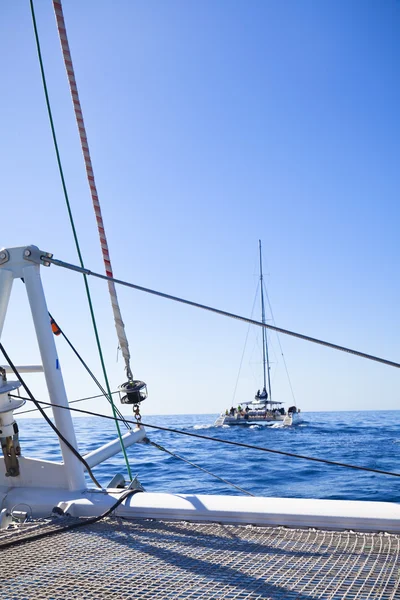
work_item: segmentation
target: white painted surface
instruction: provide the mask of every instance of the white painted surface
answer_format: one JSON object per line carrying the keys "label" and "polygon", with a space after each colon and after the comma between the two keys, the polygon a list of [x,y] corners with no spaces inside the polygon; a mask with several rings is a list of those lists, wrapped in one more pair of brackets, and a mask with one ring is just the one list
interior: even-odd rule
{"label": "white painted surface", "polygon": [[[91,468],[106,460],[121,451],[121,446],[119,438],[116,439],[85,455],[84,458]],[[125,433],[122,437],[125,449],[126,448],[137,442],[139,442],[145,438],[146,434],[145,428],[141,427]]]}
{"label": "white painted surface", "polygon": [[5,265],[0,265],[0,337],[1,337],[7,310],[12,288],[13,282],[13,273],[5,268],[8,263],[5,263]]}
{"label": "white painted surface", "polygon": [[[51,403],[63,406],[68,408],[68,403],[62,375],[53,335],[51,328],[49,316],[43,289],[40,278],[39,265],[28,263],[23,269],[23,275],[30,305],[43,366]],[[68,485],[71,490],[80,490],[85,489],[86,485],[84,477],[83,465],[64,443],[60,443]],[[53,406],[52,410],[56,427],[72,446],[77,449],[77,443],[70,411]]]}
{"label": "white painted surface", "polygon": [[[400,532],[400,504],[377,502],[275,498],[229,496],[149,494],[136,494],[129,500],[136,517],[168,518],[188,520],[211,521],[230,523],[250,523],[258,525],[280,525],[292,527],[309,527],[339,529],[351,529],[363,531],[392,531]],[[125,507],[121,507],[121,516],[127,516]]]}
{"label": "white painted surface", "polygon": [[0,455],[0,488],[5,488],[10,489],[14,487],[21,488],[26,488],[29,495],[29,487],[44,487],[43,494],[47,494],[46,489],[51,488],[59,487],[63,493],[68,489],[68,485],[63,464],[50,461],[27,458],[22,456],[18,457],[20,469],[20,474],[16,477],[6,477],[5,472],[4,457]]}
{"label": "white painted surface", "polygon": [[[26,365],[22,366],[16,366],[16,370],[20,373],[40,373],[44,371],[44,370],[42,365]],[[9,375],[9,373],[13,373],[13,370],[7,365],[1,365],[0,368],[3,368]]]}
{"label": "white painted surface", "polygon": [[[249,524],[263,526],[284,526],[298,528],[310,528],[400,533],[400,505],[392,503],[355,501],[273,498],[254,498],[234,496],[184,495],[177,495],[158,493],[137,493],[127,499],[116,509],[116,515],[127,518],[145,518],[240,524]],[[121,490],[88,490],[80,495],[68,490],[30,488],[15,488],[7,490],[0,487],[0,500],[3,494],[3,501],[1,507],[11,508],[18,503],[28,504],[31,508],[33,515],[39,517],[49,515],[53,507],[58,505],[73,516],[98,516],[111,507],[121,494]]]}

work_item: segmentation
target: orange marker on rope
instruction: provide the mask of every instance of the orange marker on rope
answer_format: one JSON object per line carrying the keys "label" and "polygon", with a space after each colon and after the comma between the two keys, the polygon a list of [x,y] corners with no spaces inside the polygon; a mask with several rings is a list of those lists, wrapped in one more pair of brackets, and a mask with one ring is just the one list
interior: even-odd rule
{"label": "orange marker on rope", "polygon": [[61,331],[57,324],[54,320],[55,319],[51,318],[50,323],[51,323],[51,327],[54,334],[55,335],[57,336],[61,334]]}

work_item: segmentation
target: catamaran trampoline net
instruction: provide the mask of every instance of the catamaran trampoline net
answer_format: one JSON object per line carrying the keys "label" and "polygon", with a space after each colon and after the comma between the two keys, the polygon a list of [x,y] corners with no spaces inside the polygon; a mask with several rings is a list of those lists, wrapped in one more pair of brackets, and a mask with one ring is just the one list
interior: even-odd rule
{"label": "catamaran trampoline net", "polygon": [[[60,524],[23,525],[18,531],[0,531],[0,599],[5,600],[79,600],[176,598],[181,599],[265,599],[303,600],[317,598],[330,599],[400,599],[399,561],[400,535],[289,529],[280,527],[263,527],[146,520],[126,520],[111,518],[77,529],[66,530],[37,540],[33,537],[39,531],[45,531],[65,525],[68,521],[63,520]],[[23,542],[9,547],[9,542],[17,538]]]}

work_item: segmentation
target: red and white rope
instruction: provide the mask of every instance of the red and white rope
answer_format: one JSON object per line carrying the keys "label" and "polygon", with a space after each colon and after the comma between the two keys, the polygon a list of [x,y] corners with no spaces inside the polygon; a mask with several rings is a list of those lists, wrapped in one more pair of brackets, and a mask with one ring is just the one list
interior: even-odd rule
{"label": "red and white rope", "polygon": [[[63,56],[68,78],[77,123],[80,137],[82,150],[96,219],[106,274],[109,277],[113,277],[112,269],[108,247],[95,180],[86,132],[83,117],[73,66],[66,30],[62,7],[61,0],[53,0],[53,3],[61,45]],[[112,307],[119,344],[125,362],[126,370],[129,380],[132,376],[130,366],[130,353],[124,325],[120,310],[115,286],[113,282],[108,281],[108,284]]]}

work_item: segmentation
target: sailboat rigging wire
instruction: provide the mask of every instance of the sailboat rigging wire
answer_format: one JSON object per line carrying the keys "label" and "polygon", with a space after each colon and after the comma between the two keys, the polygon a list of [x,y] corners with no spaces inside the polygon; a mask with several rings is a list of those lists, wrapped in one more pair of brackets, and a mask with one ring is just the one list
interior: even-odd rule
{"label": "sailboat rigging wire", "polygon": [[[165,452],[178,459],[183,461],[190,465],[195,467],[214,477],[222,482],[235,488],[247,495],[254,496],[253,494],[236,485],[229,481],[224,479],[200,466],[168,450],[162,446],[152,441],[147,437],[142,441],[153,446],[160,450]],[[103,396],[99,395],[75,400],[69,402],[69,404],[75,403]],[[36,408],[31,410],[16,412],[15,415],[16,416],[40,410]],[[21,396],[17,395],[11,395],[13,397],[21,399]],[[121,415],[123,422],[126,423],[125,416]],[[50,406],[46,406],[43,410],[50,408]],[[112,393],[118,393],[117,391]]]}
{"label": "sailboat rigging wire", "polygon": [[[95,477],[90,467],[86,461],[75,448],[63,435],[56,426],[46,414],[40,405],[41,403],[35,399],[31,392],[5,350],[1,342],[0,343],[0,350],[16,376],[21,383],[29,397],[27,400],[32,401],[41,413],[44,418],[62,442],[63,442],[85,467],[89,476],[97,487],[102,488],[101,486]],[[60,407],[62,405],[56,405],[52,405]]]}
{"label": "sailboat rigging wire", "polygon": [[144,443],[149,444],[158,449],[162,451],[167,453],[173,457],[178,459],[210,475],[224,483],[235,488],[240,491],[250,496],[254,497],[254,494],[247,491],[233,483],[226,480],[213,473],[198,465],[180,456],[158,444],[152,441],[146,437],[143,441]]}
{"label": "sailboat rigging wire", "polygon": [[[140,421],[140,425],[150,428],[178,434],[221,443],[265,452],[289,457],[302,459],[325,464],[380,474],[396,477],[400,477],[400,473],[391,472],[377,469],[333,461],[325,459],[307,456],[279,450],[218,438],[210,436],[206,436],[199,434],[151,424]],[[113,419],[113,417],[108,415],[104,415],[90,411],[53,404],[44,401],[32,400],[35,402],[45,405],[58,407],[63,409],[81,413],[90,416],[100,417],[106,419]],[[29,401],[32,398],[24,398],[20,396],[9,394],[10,397],[21,398]],[[134,425],[138,425],[138,422],[127,419],[127,422]]]}
{"label": "sailboat rigging wire", "polygon": [[[69,199],[59,151],[46,80],[37,26],[33,0],[30,0],[30,5],[36,44],[43,86],[52,135],[65,200],[78,256],[82,268],[84,265],[83,260]],[[107,389],[110,402],[114,416],[116,417],[116,411],[111,392],[104,360],[92,302],[88,282],[85,274],[83,278],[95,337],[102,369]],[[115,420],[115,423],[121,447],[124,457],[129,477],[132,481],[132,475],[121,433],[118,420]],[[114,285],[110,281],[109,288]],[[116,304],[119,310],[117,299]],[[111,272],[111,263],[110,265],[110,274]],[[79,101],[76,90],[76,95]],[[122,318],[121,323],[123,328]]]}
{"label": "sailboat rigging wire", "polygon": [[[104,394],[99,394],[92,396],[78,399],[74,400],[68,402],[68,404],[71,404],[80,402],[104,397]],[[34,409],[16,412],[13,414],[16,416],[33,412],[37,412],[39,410],[38,408],[34,408]],[[116,391],[111,393],[113,394],[117,394],[120,392]],[[48,407],[44,407],[44,410],[51,407],[49,405]],[[19,396],[15,396],[19,398],[21,397]],[[122,414],[122,418],[124,418],[123,416]]]}
{"label": "sailboat rigging wire", "polygon": [[399,363],[342,346],[288,330],[252,319],[185,299],[131,283],[120,279],[112,278],[72,264],[47,256],[43,256],[42,259],[57,266],[105,280],[111,279],[114,283],[140,291],[177,302],[198,308],[217,314],[271,330],[280,333],[347,353],[400,369],[400,363]]}
{"label": "sailboat rigging wire", "polygon": [[[283,361],[289,385],[294,403],[296,406],[296,401],[291,381],[286,362],[282,347],[278,333],[277,335],[278,343],[280,348],[281,354]],[[268,304],[273,323],[275,326],[275,320],[272,308],[267,290],[265,285],[264,284],[264,289]]]}
{"label": "sailboat rigging wire", "polygon": [[[236,380],[233,396],[232,403],[232,407],[233,405],[235,400],[238,384],[241,371],[245,352],[251,325],[249,324],[247,328],[247,330],[244,347],[243,350],[240,362],[238,374]],[[258,286],[257,284],[256,292],[254,298],[251,314],[251,318],[253,317],[255,305],[258,293]]]}
{"label": "sailboat rigging wire", "polygon": [[[111,405],[111,402],[106,391],[96,377],[87,364],[78,352],[59,325],[55,320],[50,313],[48,313],[50,318],[55,324],[58,328],[59,332],[70,347],[76,356],[88,373],[103,394],[103,395]],[[124,421],[124,417],[120,411],[116,406],[115,411],[118,416],[122,419],[127,429],[130,429],[129,425]]]}

